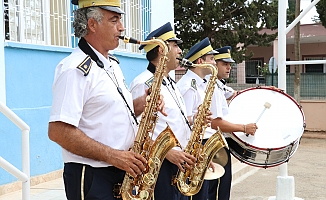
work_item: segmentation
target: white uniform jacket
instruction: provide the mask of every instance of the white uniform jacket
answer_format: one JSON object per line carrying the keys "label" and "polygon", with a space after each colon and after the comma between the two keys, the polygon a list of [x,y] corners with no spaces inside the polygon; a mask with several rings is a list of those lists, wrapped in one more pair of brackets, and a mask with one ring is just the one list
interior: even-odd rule
{"label": "white uniform jacket", "polygon": [[[215,111],[217,113],[215,118],[221,118],[223,119],[227,114],[228,116],[228,105],[225,96],[224,84],[219,80],[216,81],[216,86],[214,92],[212,103],[212,108],[213,116]],[[227,134],[224,134],[225,137],[227,137]]]}
{"label": "white uniform jacket", "polygon": [[[77,127],[89,137],[99,142],[119,150],[128,150],[133,144],[137,130],[136,124],[118,91],[117,86],[121,88],[129,106],[133,111],[133,104],[131,94],[126,86],[122,72],[117,62],[106,58],[91,47],[99,58],[104,63],[104,68],[100,68],[96,63],[79,48],[77,48],[67,57],[60,62],[56,67],[53,85],[53,99],[50,117],[50,122],[60,121]],[[94,167],[105,167],[110,165],[104,162],[94,160],[76,155],[63,149],[63,159],[65,163],[70,162],[82,163],[90,165]],[[85,71],[88,71],[87,76]]]}
{"label": "white uniform jacket", "polygon": [[198,111],[198,106],[201,105],[204,99],[205,95],[206,84],[205,81],[192,71],[188,70],[177,83],[178,89],[179,87],[180,92],[184,99],[188,116],[189,116],[193,117]]}
{"label": "white uniform jacket", "polygon": [[[185,119],[187,117],[186,110],[183,99],[174,81],[169,78],[164,77],[163,81],[166,85],[162,84],[160,93],[164,96],[165,107],[165,111],[169,116],[164,116],[158,111],[158,120],[154,132],[153,139],[155,140],[160,133],[166,128],[168,124],[181,145],[184,149],[189,140],[191,132],[190,129],[186,123]],[[131,83],[130,88],[132,95],[134,99],[145,94],[145,89],[148,89],[150,87],[153,80],[153,75],[152,70],[155,70],[155,66],[150,63],[149,64],[148,68],[151,68],[152,71],[146,70],[136,77]],[[185,117],[181,113],[180,108],[184,113]],[[179,148],[175,148],[173,149],[182,150]]]}

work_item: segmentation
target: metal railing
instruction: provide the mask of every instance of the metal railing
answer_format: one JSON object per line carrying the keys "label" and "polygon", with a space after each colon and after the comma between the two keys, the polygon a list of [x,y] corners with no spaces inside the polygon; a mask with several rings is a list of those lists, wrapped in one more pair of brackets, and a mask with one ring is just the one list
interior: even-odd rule
{"label": "metal railing", "polygon": [[16,177],[21,181],[22,181],[22,200],[29,200],[30,198],[30,162],[29,137],[30,127],[22,120],[11,110],[4,104],[0,101],[0,111],[19,128],[22,132],[22,172],[10,163],[0,156],[0,166],[11,174]]}

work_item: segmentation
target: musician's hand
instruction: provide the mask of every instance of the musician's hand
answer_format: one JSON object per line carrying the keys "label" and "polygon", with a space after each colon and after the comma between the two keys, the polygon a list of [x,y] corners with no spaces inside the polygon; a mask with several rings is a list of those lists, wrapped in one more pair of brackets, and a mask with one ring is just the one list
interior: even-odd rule
{"label": "musician's hand", "polygon": [[[157,108],[159,112],[161,112],[162,115],[167,116],[169,115],[165,112],[165,106],[164,97],[161,93],[159,96],[159,98],[157,102]],[[150,89],[146,89],[145,91],[145,95],[148,96],[150,95],[151,91]],[[146,99],[147,102],[150,99]]]}
{"label": "musician's hand", "polygon": [[[211,125],[212,119],[213,121],[212,112],[210,111],[209,110],[206,114],[205,121],[204,121],[207,127],[210,127]],[[192,120],[196,119],[196,118],[198,114],[198,112],[194,115],[193,119],[190,120]],[[198,110],[200,110],[202,105],[201,104],[198,108]],[[194,123],[194,121],[190,121],[192,122],[193,125]],[[188,120],[190,119],[188,116]]]}
{"label": "musician's hand", "polygon": [[110,163],[114,166],[120,169],[125,171],[131,175],[131,176],[135,177],[138,175],[143,174],[141,173],[145,170],[146,164],[147,162],[145,158],[139,154],[133,153],[135,152],[129,151],[113,150],[110,159]]}
{"label": "musician's hand", "polygon": [[178,166],[179,170],[184,172],[185,169],[192,169],[196,161],[196,158],[193,156],[189,154],[182,151],[174,150],[176,149],[173,149],[169,150],[166,156],[166,159],[170,161],[172,163]]}
{"label": "musician's hand", "polygon": [[210,170],[211,169],[214,173],[215,171],[215,166],[214,166],[212,161],[211,161],[208,166],[208,169],[206,170]]}
{"label": "musician's hand", "polygon": [[160,93],[159,99],[157,104],[158,106],[158,111],[159,111],[163,114],[161,115],[168,116],[168,115],[165,111],[165,107],[164,96],[161,94]]}
{"label": "musician's hand", "polygon": [[256,129],[258,129],[257,125],[254,123],[249,123],[251,124],[246,124],[245,127],[245,132],[247,135],[248,137],[248,133],[249,134],[253,136],[255,135]]}
{"label": "musician's hand", "polygon": [[273,86],[266,86],[266,88],[269,88],[274,90],[283,92],[284,90],[280,88]]}
{"label": "musician's hand", "polygon": [[208,128],[209,127],[211,126],[212,119],[213,121],[212,112],[210,111],[208,111],[206,115],[205,122]]}

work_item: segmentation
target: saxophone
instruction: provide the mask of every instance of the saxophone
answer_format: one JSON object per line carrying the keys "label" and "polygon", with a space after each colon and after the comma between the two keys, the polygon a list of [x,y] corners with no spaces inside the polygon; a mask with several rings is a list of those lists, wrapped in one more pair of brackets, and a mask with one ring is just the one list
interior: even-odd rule
{"label": "saxophone", "polygon": [[162,163],[168,151],[174,147],[177,146],[181,147],[177,139],[169,126],[161,132],[155,141],[151,140],[158,117],[157,112],[158,102],[162,82],[164,75],[164,73],[168,59],[167,54],[169,50],[167,45],[163,40],[154,38],[147,41],[139,41],[133,38],[129,38],[125,36],[120,36],[120,39],[123,39],[125,43],[148,44],[157,44],[164,49],[164,55],[160,58],[159,63],[154,74],[154,79],[150,89],[150,94],[146,99],[146,105],[140,121],[139,128],[133,146],[131,150],[142,155],[147,161],[146,171],[134,178],[128,174],[126,174],[120,189],[120,194],[123,200],[145,200],[150,199],[153,194],[154,189]]}
{"label": "saxophone", "polygon": [[212,96],[214,91],[215,86],[217,77],[217,69],[211,64],[194,64],[189,61],[183,58],[180,62],[181,66],[194,67],[210,68],[212,70],[212,74],[205,92],[205,97],[203,103],[199,106],[197,115],[194,120],[194,124],[192,129],[192,133],[187,145],[184,151],[192,155],[197,158],[194,168],[191,170],[187,169],[183,172],[179,170],[173,182],[181,193],[187,196],[192,196],[199,192],[199,191],[202,186],[207,168],[213,157],[218,151],[226,145],[225,140],[220,129],[209,138],[203,146],[202,142],[203,136],[205,132],[207,125],[205,122],[206,115],[210,108]]}

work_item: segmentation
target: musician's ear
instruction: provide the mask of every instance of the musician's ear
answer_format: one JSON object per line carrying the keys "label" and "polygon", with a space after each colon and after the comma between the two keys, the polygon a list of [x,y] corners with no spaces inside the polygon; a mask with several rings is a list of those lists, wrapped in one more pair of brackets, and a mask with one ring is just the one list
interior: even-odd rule
{"label": "musician's ear", "polygon": [[197,64],[202,64],[206,61],[201,57],[197,59]]}
{"label": "musician's ear", "polygon": [[88,30],[91,32],[95,32],[96,27],[98,24],[98,23],[95,19],[91,18],[89,19],[88,20],[87,26],[88,24]]}
{"label": "musician's ear", "polygon": [[164,51],[162,47],[160,45],[158,51],[159,55],[163,55]]}

